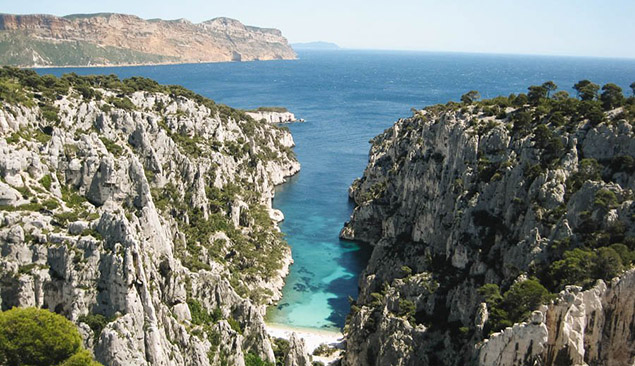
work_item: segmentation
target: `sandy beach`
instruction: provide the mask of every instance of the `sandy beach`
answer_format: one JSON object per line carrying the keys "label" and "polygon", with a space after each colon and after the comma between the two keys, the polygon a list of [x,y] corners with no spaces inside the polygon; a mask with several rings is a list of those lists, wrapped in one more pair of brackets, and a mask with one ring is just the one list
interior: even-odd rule
{"label": "sandy beach", "polygon": [[[343,341],[343,335],[340,331],[303,328],[296,328],[285,325],[268,323],[266,325],[266,330],[271,337],[289,339],[292,333],[296,333],[299,337],[303,339],[305,343],[307,352],[311,354],[319,345],[324,343],[335,348],[340,348]],[[314,361],[320,361],[327,365],[338,358],[340,353],[339,351],[328,357],[323,357],[313,356]]]}

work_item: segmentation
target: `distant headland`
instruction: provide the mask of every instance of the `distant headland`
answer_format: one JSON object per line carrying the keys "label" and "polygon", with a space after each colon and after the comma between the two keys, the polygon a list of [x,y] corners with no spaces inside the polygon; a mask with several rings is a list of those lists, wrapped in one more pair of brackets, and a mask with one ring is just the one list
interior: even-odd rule
{"label": "distant headland", "polygon": [[247,26],[237,20],[228,18],[216,18],[196,24],[184,19],[170,20],[153,19],[146,20],[133,15],[110,13],[78,14],[61,17],[50,15],[22,15],[0,14],[0,64],[28,67],[73,66],[98,66],[185,63],[296,59],[296,54],[278,29]]}
{"label": "distant headland", "polygon": [[342,49],[337,44],[329,42],[317,41],[318,42],[295,43],[291,44],[291,47],[295,50],[337,50]]}

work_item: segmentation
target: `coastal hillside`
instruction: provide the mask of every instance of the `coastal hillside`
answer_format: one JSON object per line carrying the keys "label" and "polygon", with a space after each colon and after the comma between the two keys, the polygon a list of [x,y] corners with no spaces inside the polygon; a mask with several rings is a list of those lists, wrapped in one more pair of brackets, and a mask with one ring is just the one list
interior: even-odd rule
{"label": "coastal hillside", "polygon": [[620,88],[613,84],[599,86],[585,79],[573,86],[579,95],[574,99],[551,82],[529,88],[529,93],[480,101],[476,90],[463,95],[462,102],[437,105],[418,110],[373,139],[368,165],[362,177],[352,184],[350,194],[356,206],[340,237],[367,242],[374,246],[372,257],[360,280],[360,295],[352,305],[346,327],[347,345],[343,362],[347,365],[632,365],[635,360],[634,325],[635,294],[635,206],[633,192],[635,188],[635,97],[625,98]]}
{"label": "coastal hillside", "polygon": [[[0,305],[4,312],[14,307],[39,307],[62,315],[77,325],[85,348],[93,352],[96,360],[107,366],[152,365],[243,365],[303,355],[294,344],[282,351],[266,334],[263,318],[265,306],[278,298],[291,260],[290,251],[275,223],[282,214],[270,207],[275,186],[300,169],[292,151],[294,142],[288,130],[253,120],[243,112],[217,103],[177,86],[163,86],[144,78],[119,79],[114,76],[40,76],[29,70],[1,68],[0,79]],[[0,344],[0,361],[6,349],[5,337]]]}
{"label": "coastal hillside", "polygon": [[26,67],[49,66],[86,66],[169,63],[186,63],[293,59],[297,56],[279,30],[246,26],[237,20],[226,18],[216,18],[196,24],[184,19],[170,20],[152,19],[148,21],[132,15],[109,13],[94,14],[78,14],[59,17],[48,15],[22,15],[0,14],[0,64]]}
{"label": "coastal hillside", "polygon": [[331,42],[315,41],[317,42],[295,43],[291,44],[292,48],[297,51],[300,50],[337,50],[342,49],[336,44]]}

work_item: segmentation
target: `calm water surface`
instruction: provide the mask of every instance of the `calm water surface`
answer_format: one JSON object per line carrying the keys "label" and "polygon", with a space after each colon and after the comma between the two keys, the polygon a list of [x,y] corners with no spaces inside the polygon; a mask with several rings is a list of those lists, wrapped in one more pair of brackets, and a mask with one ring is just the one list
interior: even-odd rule
{"label": "calm water surface", "polygon": [[369,248],[338,240],[338,233],[353,208],[347,199],[347,188],[354,178],[360,176],[367,162],[368,140],[393,124],[398,118],[410,115],[410,108],[456,100],[464,93],[473,89],[478,90],[484,98],[526,92],[527,86],[551,80],[572,94],[571,85],[582,79],[589,79],[599,84],[614,82],[630,93],[629,84],[635,80],[635,60],[460,54],[410,52],[348,51],[303,51],[297,61],[283,61],[106,68],[42,69],[37,72],[59,75],[71,71],[80,74],[116,74],[123,78],[138,75],[148,77],[165,84],[180,84],[216,101],[239,108],[254,108],[260,106],[285,106],[308,122],[290,125],[297,146],[295,150],[303,170],[277,190],[274,206],[282,210],[287,218],[280,226],[292,248],[295,263],[291,269],[280,305],[269,310],[268,321],[297,327],[320,328],[337,328],[342,326],[348,309],[347,296],[356,296],[358,276],[369,257]]}

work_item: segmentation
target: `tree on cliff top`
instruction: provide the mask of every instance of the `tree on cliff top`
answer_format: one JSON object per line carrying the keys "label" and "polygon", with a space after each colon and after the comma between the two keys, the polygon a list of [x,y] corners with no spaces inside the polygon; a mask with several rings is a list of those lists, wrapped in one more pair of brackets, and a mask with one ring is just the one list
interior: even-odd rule
{"label": "tree on cliff top", "polygon": [[596,84],[588,80],[581,80],[573,86],[573,87],[577,92],[581,100],[586,101],[594,100],[597,96],[598,91],[600,87]]}
{"label": "tree on cliff top", "polygon": [[470,104],[475,101],[479,99],[480,99],[480,94],[477,90],[472,90],[461,96],[461,102],[462,102],[466,104]]}

